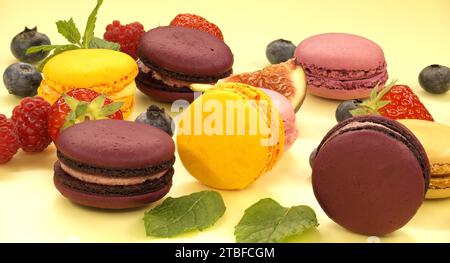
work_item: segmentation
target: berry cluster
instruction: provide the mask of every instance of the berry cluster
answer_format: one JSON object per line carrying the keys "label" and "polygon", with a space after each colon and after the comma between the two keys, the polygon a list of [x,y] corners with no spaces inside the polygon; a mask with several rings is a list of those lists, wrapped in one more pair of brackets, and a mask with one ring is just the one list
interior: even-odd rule
{"label": "berry cluster", "polygon": [[121,25],[120,21],[114,20],[112,23],[107,25],[106,30],[104,34],[104,39],[108,41],[114,42],[120,44],[120,50],[125,53],[129,55],[135,59],[137,59],[137,50],[141,37],[145,33],[144,28],[142,24],[138,22],[131,23],[126,25]]}

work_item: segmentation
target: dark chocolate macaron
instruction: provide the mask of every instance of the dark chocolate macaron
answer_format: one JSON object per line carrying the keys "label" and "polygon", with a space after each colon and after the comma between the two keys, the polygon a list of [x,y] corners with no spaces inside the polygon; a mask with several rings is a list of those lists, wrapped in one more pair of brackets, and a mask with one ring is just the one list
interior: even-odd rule
{"label": "dark chocolate macaron", "polygon": [[193,91],[188,87],[192,83],[197,83],[214,84],[220,79],[227,77],[232,73],[233,55],[229,47],[221,40],[203,31],[185,27],[176,27],[164,26],[151,29],[142,36],[138,50],[139,62],[138,60],[139,72],[136,82],[138,88],[147,95],[159,101],[166,102],[172,102],[178,99],[193,100],[194,96]]}
{"label": "dark chocolate macaron", "polygon": [[321,207],[332,220],[351,231],[367,235],[384,235],[399,229],[409,222],[423,202],[429,183],[430,169],[428,159],[424,149],[418,140],[408,129],[398,122],[379,116],[362,116],[349,119],[335,126],[324,138],[319,146],[313,165],[312,180],[314,193]]}
{"label": "dark chocolate macaron", "polygon": [[88,121],[72,126],[60,134],[56,143],[58,160],[54,167],[54,183],[57,189],[68,199],[79,204],[92,207],[112,209],[121,209],[141,206],[156,201],[168,193],[172,184],[175,145],[171,137],[161,130],[148,125],[132,122],[117,120],[101,120],[97,121]]}

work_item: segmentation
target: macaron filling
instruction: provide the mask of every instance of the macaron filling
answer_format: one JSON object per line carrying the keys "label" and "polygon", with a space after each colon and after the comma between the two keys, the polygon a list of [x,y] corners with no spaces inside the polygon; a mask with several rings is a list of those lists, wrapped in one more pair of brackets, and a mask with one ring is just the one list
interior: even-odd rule
{"label": "macaron filling", "polygon": [[306,78],[308,85],[319,87],[325,87],[328,89],[342,89],[346,90],[365,89],[371,89],[375,87],[379,83],[385,83],[388,78],[387,72],[386,71],[376,75],[367,78],[355,79],[344,80],[325,77],[313,75],[306,73]]}
{"label": "macaron filling", "polygon": [[188,75],[181,73],[170,71],[157,66],[145,59],[140,59],[138,62],[139,72],[136,81],[145,85],[153,89],[165,90],[166,91],[194,93],[189,87],[190,84],[195,83],[214,84],[220,79],[224,78],[232,74],[232,70],[231,69],[219,75],[213,76],[200,76]]}
{"label": "macaron filling", "polygon": [[69,175],[76,178],[81,181],[85,182],[90,183],[105,185],[136,185],[144,183],[146,181],[159,179],[164,176],[167,170],[146,176],[125,177],[121,178],[115,177],[109,177],[96,174],[87,173],[79,171],[69,167],[61,162],[60,164],[63,171],[64,171]]}
{"label": "macaron filling", "polygon": [[171,167],[161,178],[146,181],[140,184],[132,185],[106,185],[86,182],[70,175],[63,170],[59,161],[55,163],[54,170],[55,172],[54,181],[63,186],[77,192],[86,193],[111,197],[118,196],[134,196],[158,191],[172,184],[172,178],[174,171]]}
{"label": "macaron filling", "polygon": [[57,151],[57,156],[60,162],[64,164],[74,170],[85,173],[90,174],[95,174],[106,175],[110,177],[121,177],[119,178],[128,177],[136,177],[152,175],[168,169],[173,166],[175,161],[175,157],[169,160],[156,165],[144,167],[129,168],[125,169],[121,168],[103,167],[96,166],[85,163],[79,162],[68,157],[64,155],[61,151]]}
{"label": "macaron filling", "polygon": [[373,77],[386,75],[387,65],[386,63],[381,64],[381,65],[374,69],[362,70],[357,70],[335,69],[326,69],[322,67],[313,64],[307,65],[304,63],[299,63],[296,59],[296,63],[304,68],[306,74],[310,76],[325,78],[343,81],[348,80],[368,79]]}

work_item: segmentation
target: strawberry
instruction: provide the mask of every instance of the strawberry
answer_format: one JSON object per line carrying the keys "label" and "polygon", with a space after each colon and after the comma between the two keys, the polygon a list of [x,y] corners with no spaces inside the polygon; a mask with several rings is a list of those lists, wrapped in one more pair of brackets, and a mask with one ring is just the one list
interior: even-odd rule
{"label": "strawberry", "polygon": [[369,99],[359,104],[358,108],[350,112],[354,116],[358,115],[377,114],[393,119],[419,119],[423,120],[434,121],[433,118],[414,92],[406,85],[394,85],[395,81],[381,89],[378,86],[374,88]]}
{"label": "strawberry", "polygon": [[218,27],[218,26],[210,22],[204,18],[200,16],[192,14],[179,14],[171,21],[170,26],[180,26],[192,28],[200,30],[208,33],[223,41],[224,40],[223,35],[221,31]]}
{"label": "strawberry", "polygon": [[120,109],[124,102],[114,102],[104,95],[88,89],[74,89],[64,94],[52,105],[48,122],[48,131],[53,142],[55,142],[60,132],[73,125],[87,120],[112,119],[123,119],[122,113]]}

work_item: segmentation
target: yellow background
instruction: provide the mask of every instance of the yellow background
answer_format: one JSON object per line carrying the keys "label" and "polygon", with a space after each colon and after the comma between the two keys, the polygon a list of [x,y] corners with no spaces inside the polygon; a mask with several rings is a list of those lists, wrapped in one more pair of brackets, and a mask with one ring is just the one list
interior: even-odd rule
{"label": "yellow background", "polygon": [[[217,1],[184,0],[142,1],[132,0],[124,1],[106,0],[99,13],[96,35],[101,37],[107,24],[116,18],[125,23],[140,21],[148,29],[161,25],[167,25],[176,14],[186,12],[199,14],[219,25],[235,57],[235,72],[255,70],[267,65],[264,48],[272,39],[283,38],[291,40],[296,44],[310,35],[326,32],[348,32],[363,35],[375,41],[384,49],[390,76],[398,79],[398,83],[407,84],[413,88],[438,122],[450,125],[450,92],[444,95],[432,95],[425,92],[418,86],[417,77],[422,68],[434,63],[450,66],[450,0],[415,1],[411,0],[389,1],[290,1],[286,0],[268,1],[247,1],[239,0]],[[55,190],[52,180],[52,165],[56,158],[53,145],[41,154],[17,154],[11,162],[0,167],[0,241],[27,241],[86,242],[90,241],[157,242],[234,242],[233,231],[246,208],[262,198],[271,197],[285,206],[305,204],[315,208],[320,225],[317,229],[299,237],[288,239],[294,242],[367,242],[367,237],[351,233],[340,227],[327,218],[315,200],[310,183],[309,153],[320,141],[323,135],[335,124],[334,113],[337,103],[307,95],[306,101],[297,115],[300,136],[293,148],[285,154],[275,168],[247,189],[240,191],[222,192],[227,208],[225,215],[210,229],[169,239],[159,239],[145,236],[142,218],[144,211],[154,206],[129,211],[111,212],[85,208],[70,203]],[[58,34],[54,22],[72,17],[82,31],[88,15],[95,4],[95,0],[41,0],[37,1],[13,0],[2,0],[0,11],[0,72],[15,61],[9,50],[10,40],[26,26],[31,27],[37,25],[40,31],[48,34],[54,44],[67,42]],[[408,225],[395,233],[380,238],[380,242],[450,242],[450,200],[426,201]],[[174,197],[208,189],[189,176],[178,159],[175,165],[174,185],[169,195]],[[2,83],[0,89],[0,112],[9,116],[19,99],[8,94]],[[151,100],[138,93],[137,108],[132,118],[151,104]]]}

